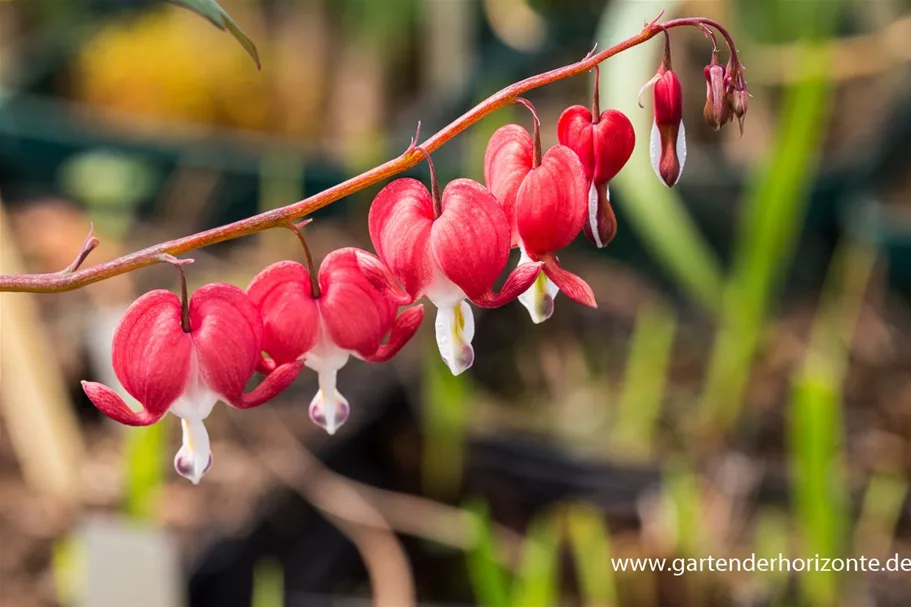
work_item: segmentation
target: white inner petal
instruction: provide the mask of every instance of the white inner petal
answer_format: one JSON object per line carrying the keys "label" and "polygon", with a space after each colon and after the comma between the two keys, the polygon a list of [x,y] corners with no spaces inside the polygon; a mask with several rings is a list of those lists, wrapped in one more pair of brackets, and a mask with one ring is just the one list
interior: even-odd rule
{"label": "white inner petal", "polygon": [[661,157],[661,142],[660,133],[656,122],[653,121],[650,136],[650,145],[649,149],[650,157],[650,161],[656,174],[661,181],[664,182],[659,166]]}
{"label": "white inner petal", "polygon": [[182,431],[182,445],[175,456],[174,465],[177,472],[195,484],[198,484],[211,465],[212,460],[209,437],[203,422],[199,420],[191,420],[183,419],[181,423]]}
{"label": "white inner petal", "polygon": [[442,358],[452,373],[458,375],[473,365],[474,353],[471,344],[475,330],[473,315],[471,308],[465,300],[452,307],[438,307],[435,324],[437,344]]}
{"label": "white inner petal", "polygon": [[189,376],[188,381],[183,393],[178,397],[170,407],[170,411],[183,419],[201,421],[208,417],[214,406],[220,398],[204,381],[199,369],[198,357],[195,348],[191,348]]}
{"label": "white inner petal", "polygon": [[445,276],[435,262],[433,262],[433,277],[431,283],[426,290],[426,295],[431,302],[438,308],[447,307],[453,307],[466,298],[465,292],[459,287]]}
{"label": "white inner petal", "polygon": [[341,348],[334,343],[329,335],[321,316],[318,340],[314,347],[306,355],[305,364],[318,373],[319,390],[310,403],[309,413],[312,421],[319,426],[325,429],[330,435],[335,433],[345,422],[349,416],[350,408],[348,402],[337,390],[337,372],[347,363],[351,352]]}
{"label": "white inner petal", "polygon": [[[542,271],[529,288],[518,297],[521,304],[527,309],[532,320],[535,324],[539,324],[551,317],[554,309],[554,300],[560,289]],[[521,254],[519,264],[532,261],[520,244]]]}
{"label": "white inner petal", "polygon": [[681,120],[677,139],[676,148],[679,166],[679,171],[677,177],[677,181],[682,174],[687,155],[686,136],[684,124],[682,120]]}
{"label": "white inner petal", "polygon": [[589,191],[588,202],[588,219],[594,241],[598,248],[605,247],[600,238],[599,225],[598,200],[598,192],[593,180]]}

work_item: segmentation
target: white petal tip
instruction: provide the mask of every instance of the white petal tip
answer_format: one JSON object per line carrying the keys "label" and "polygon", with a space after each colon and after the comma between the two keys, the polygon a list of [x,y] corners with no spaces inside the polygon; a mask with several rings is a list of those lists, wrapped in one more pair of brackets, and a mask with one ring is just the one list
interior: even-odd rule
{"label": "white petal tip", "polygon": [[466,301],[461,301],[457,306],[438,308],[435,326],[437,343],[441,357],[453,375],[459,375],[473,365],[474,359],[474,352],[471,344],[474,334],[474,323],[472,310]]}
{"label": "white petal tip", "polygon": [[552,316],[555,308],[555,298],[560,289],[542,272],[538,276],[530,288],[518,298],[521,304],[528,310],[530,318],[534,324],[541,324]]}
{"label": "white petal tip", "polygon": [[213,459],[210,452],[205,454],[192,452],[184,446],[178,452],[175,457],[174,462],[175,471],[181,476],[187,479],[195,485],[198,485],[202,478],[211,467]]}
{"label": "white petal tip", "polygon": [[177,473],[197,486],[202,478],[211,468],[213,462],[208,435],[202,420],[195,420],[189,421],[183,418],[181,422],[182,430],[182,444],[174,459],[174,468]]}
{"label": "white petal tip", "polygon": [[350,412],[350,407],[347,400],[337,391],[334,391],[330,398],[326,398],[324,391],[320,389],[311,402],[309,409],[309,414],[312,422],[326,431],[330,436],[335,434],[348,419]]}

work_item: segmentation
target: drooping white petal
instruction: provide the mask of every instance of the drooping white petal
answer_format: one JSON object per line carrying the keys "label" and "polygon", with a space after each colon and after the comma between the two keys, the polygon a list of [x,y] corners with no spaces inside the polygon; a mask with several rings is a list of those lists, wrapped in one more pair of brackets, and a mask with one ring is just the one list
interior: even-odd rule
{"label": "drooping white petal", "polygon": [[[660,165],[662,145],[659,130],[656,123],[653,121],[650,137],[650,160],[654,170],[660,181],[664,181],[660,171]],[[682,174],[687,155],[686,138],[684,123],[681,120],[676,143],[676,151],[679,168],[674,183],[677,182]]]}
{"label": "drooping white petal", "polygon": [[194,484],[198,484],[205,473],[210,469],[212,462],[209,437],[203,422],[199,419],[188,420],[184,418],[181,423],[182,431],[182,445],[176,455],[174,461],[175,470]]}
{"label": "drooping white petal", "polygon": [[682,174],[686,159],[687,154],[686,137],[685,127],[683,122],[681,119],[676,145],[677,156],[679,165],[679,171],[676,179],[679,180]]}
{"label": "drooping white petal", "polygon": [[321,319],[319,336],[316,345],[306,354],[305,365],[318,372],[319,389],[309,405],[309,414],[312,421],[332,435],[347,421],[350,411],[349,403],[337,390],[337,373],[346,364],[351,353],[339,347],[332,341],[324,324]]}
{"label": "drooping white petal", "polygon": [[[559,292],[559,288],[541,271],[530,288],[518,297],[521,304],[527,309],[532,320],[535,324],[539,324],[550,318],[554,310],[554,299]],[[519,264],[532,261],[520,244],[521,254]]]}
{"label": "drooping white petal", "polygon": [[475,330],[473,315],[471,308],[464,300],[451,307],[438,307],[435,324],[437,344],[442,358],[452,373],[458,375],[473,365],[474,353],[471,344]]}
{"label": "drooping white petal", "polygon": [[653,121],[650,136],[649,152],[650,156],[650,161],[653,168],[660,181],[664,181],[660,171],[661,150],[662,150],[660,134],[657,123]]}
{"label": "drooping white petal", "polygon": [[197,485],[204,474],[208,471],[212,464],[209,438],[203,422],[208,416],[219,399],[218,395],[208,387],[199,371],[198,359],[195,350],[191,353],[189,378],[183,394],[170,406],[170,412],[182,418],[182,445],[175,456],[174,463],[175,471]]}
{"label": "drooping white petal", "polygon": [[336,370],[325,370],[318,373],[320,387],[310,404],[309,413],[311,420],[317,425],[323,428],[329,435],[333,435],[348,419],[350,411],[350,406],[344,396],[340,394],[336,388]]}
{"label": "drooping white petal", "polygon": [[[591,229],[592,236],[595,245],[599,248],[603,248],[606,244],[601,241],[599,226],[599,198],[597,189],[593,180],[589,190],[588,201],[588,222]],[[609,186],[605,184],[605,195],[609,201]],[[540,321],[535,321],[536,324],[546,319],[545,318]],[[539,278],[544,274],[542,273]],[[524,255],[524,249],[522,254]]]}

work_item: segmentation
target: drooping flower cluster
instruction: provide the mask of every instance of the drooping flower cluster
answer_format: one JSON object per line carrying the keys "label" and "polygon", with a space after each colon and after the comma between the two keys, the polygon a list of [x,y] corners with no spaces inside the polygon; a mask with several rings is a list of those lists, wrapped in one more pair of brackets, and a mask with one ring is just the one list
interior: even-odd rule
{"label": "drooping flower cluster", "polygon": [[[318,389],[309,406],[311,420],[332,435],[349,419],[350,404],[337,388],[337,374],[352,356],[368,362],[384,362],[395,356],[417,331],[424,317],[423,304],[412,305],[425,296],[436,308],[435,332],[439,353],[453,374],[462,373],[475,362],[472,342],[476,327],[470,302],[482,308],[497,308],[519,299],[537,324],[552,316],[557,292],[585,306],[596,307],[595,296],[585,280],[562,267],[557,255],[583,232],[596,247],[605,247],[618,231],[608,186],[632,155],[636,137],[629,119],[617,110],[600,111],[597,70],[591,109],[578,105],[565,109],[557,124],[558,143],[543,153],[538,116],[528,100],[515,99],[530,110],[534,119],[533,133],[514,123],[498,129],[489,140],[484,159],[485,185],[468,179],[454,179],[441,191],[430,155],[415,141],[410,153],[422,153],[430,168],[430,188],[414,178],[397,178],[376,195],[368,215],[369,233],[376,254],[350,247],[328,253],[317,270],[299,225],[288,225],[301,240],[308,264],[280,260],[261,271],[245,291],[223,283],[206,285],[188,297],[182,265],[191,261],[162,256],[180,270],[182,297],[160,289],[140,297],[125,313],[112,343],[114,371],[124,388],[143,408],[134,412],[111,387],[83,381],[85,393],[104,414],[126,425],[154,424],[170,411],[182,419],[183,442],[174,462],[177,471],[196,484],[213,463],[204,421],[219,399],[240,410],[257,406],[283,392],[306,366],[318,374]],[[669,186],[675,185],[682,171],[686,153],[680,82],[671,68],[669,43],[654,79],[654,121],[650,154],[657,174]],[[717,49],[705,73],[707,84],[706,121],[716,129],[736,116],[742,126],[749,96],[734,52],[726,68],[717,62]],[[256,371],[264,376],[257,389],[244,394],[245,387]],[[506,272],[512,248],[520,250],[518,267]]]}

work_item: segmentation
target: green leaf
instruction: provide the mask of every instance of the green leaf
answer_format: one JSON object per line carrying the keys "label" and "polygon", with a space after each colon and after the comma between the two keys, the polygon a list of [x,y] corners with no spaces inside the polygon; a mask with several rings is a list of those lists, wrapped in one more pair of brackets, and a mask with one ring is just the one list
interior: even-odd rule
{"label": "green leaf", "polygon": [[221,6],[214,0],[167,0],[173,3],[184,7],[202,16],[222,31],[229,31],[253,59],[257,65],[257,69],[261,68],[260,58],[255,45]]}

